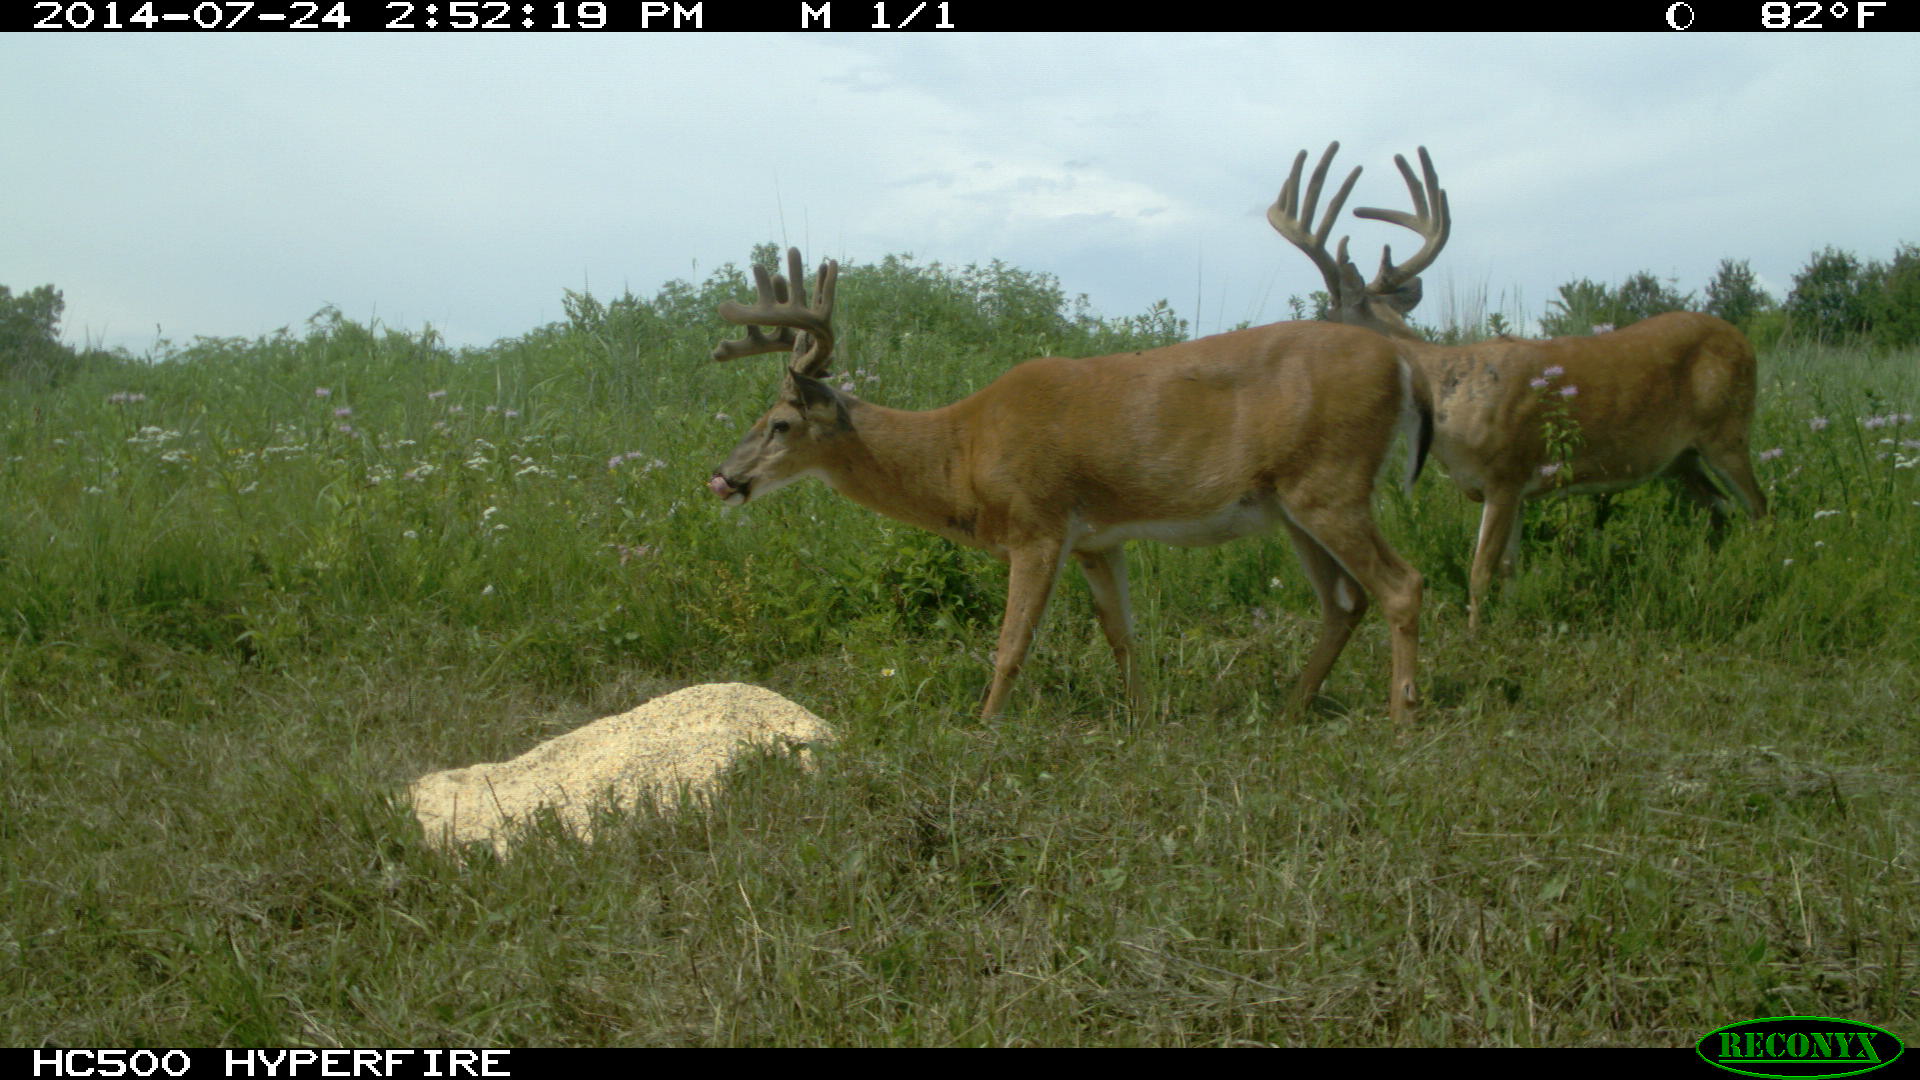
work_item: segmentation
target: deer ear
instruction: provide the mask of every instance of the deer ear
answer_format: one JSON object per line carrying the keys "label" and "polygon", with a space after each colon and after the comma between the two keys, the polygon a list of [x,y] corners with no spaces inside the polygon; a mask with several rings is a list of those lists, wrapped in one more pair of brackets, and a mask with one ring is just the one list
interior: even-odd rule
{"label": "deer ear", "polygon": [[829,421],[842,419],[844,411],[838,398],[832,389],[823,381],[790,369],[787,373],[783,389],[783,397],[812,420]]}
{"label": "deer ear", "polygon": [[1420,276],[1415,276],[1383,296],[1386,303],[1401,315],[1407,314],[1419,304],[1423,294],[1423,286]]}
{"label": "deer ear", "polygon": [[1371,297],[1367,290],[1365,279],[1352,261],[1343,259],[1338,268],[1341,287],[1337,299],[1340,306],[1331,315],[1335,320],[1355,325],[1367,325],[1366,307]]}

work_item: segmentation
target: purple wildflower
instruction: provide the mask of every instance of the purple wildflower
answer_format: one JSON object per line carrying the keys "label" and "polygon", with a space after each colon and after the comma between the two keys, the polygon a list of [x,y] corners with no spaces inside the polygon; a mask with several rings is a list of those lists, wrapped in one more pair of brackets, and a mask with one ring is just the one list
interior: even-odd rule
{"label": "purple wildflower", "polygon": [[[625,462],[638,461],[647,458],[646,451],[634,450],[615,455],[608,460],[609,468],[616,468]],[[643,473],[665,468],[665,462],[653,457],[641,471]]]}

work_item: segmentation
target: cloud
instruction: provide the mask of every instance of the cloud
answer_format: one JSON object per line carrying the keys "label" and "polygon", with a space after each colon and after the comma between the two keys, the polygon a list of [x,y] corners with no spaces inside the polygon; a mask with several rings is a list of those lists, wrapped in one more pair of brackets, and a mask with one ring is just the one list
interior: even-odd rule
{"label": "cloud", "polygon": [[[329,300],[348,314],[427,313],[463,343],[521,332],[556,315],[562,288],[651,290],[773,240],[860,261],[900,252],[954,264],[1000,260],[1048,273],[1110,314],[1130,314],[1171,295],[1200,331],[1284,313],[1284,297],[1320,288],[1318,274],[1269,230],[1262,216],[1297,151],[1343,142],[1338,168],[1366,167],[1350,206],[1405,206],[1391,155],[1429,146],[1454,205],[1455,233],[1434,277],[1542,302],[1572,276],[1614,280],[1644,268],[1700,289],[1723,257],[1745,258],[1778,295],[1812,252],[1829,243],[1884,260],[1899,240],[1920,240],[1920,203],[1903,197],[1920,165],[1920,144],[1890,120],[1920,104],[1920,69],[1897,37],[1427,37],[810,35],[317,41],[287,34],[248,42],[184,38],[162,51],[124,38],[0,40],[0,121],[18,146],[0,219],[0,282],[21,289],[52,281],[67,293],[69,331],[100,328],[138,349],[160,322],[172,336],[253,334],[298,322]],[[1349,218],[1341,225],[1368,269],[1382,243],[1408,244],[1404,230]]]}

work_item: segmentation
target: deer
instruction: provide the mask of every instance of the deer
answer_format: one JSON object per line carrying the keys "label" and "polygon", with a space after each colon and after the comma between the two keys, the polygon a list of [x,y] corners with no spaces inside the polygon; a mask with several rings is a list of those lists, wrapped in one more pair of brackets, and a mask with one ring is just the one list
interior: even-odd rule
{"label": "deer", "polygon": [[1007,597],[982,718],[1000,716],[1068,558],[1079,565],[1133,710],[1145,705],[1135,654],[1124,544],[1134,539],[1204,547],[1285,527],[1320,604],[1319,638],[1287,700],[1289,712],[1303,715],[1373,598],[1391,629],[1390,719],[1403,725],[1414,720],[1421,577],[1383,538],[1370,509],[1375,482],[1397,433],[1408,434],[1407,484],[1419,473],[1433,426],[1414,369],[1385,337],[1359,328],[1312,322],[1278,323],[1140,351],[1090,358],[1044,357],[1020,363],[966,398],[923,412],[868,403],[826,381],[835,337],[831,319],[838,264],[823,262],[808,301],[800,252],[790,247],[785,277],[755,265],[756,303],[721,303],[718,314],[747,332],[714,348],[713,361],[786,351],[789,363],[776,402],[747,431],[707,483],[710,492],[731,506],[743,505],[808,476],[880,514],[990,554],[1008,565]]}
{"label": "deer", "polygon": [[1404,320],[1422,297],[1421,273],[1435,261],[1451,235],[1450,206],[1426,148],[1419,148],[1419,177],[1400,154],[1394,159],[1411,196],[1412,212],[1359,206],[1353,215],[1407,227],[1422,239],[1421,249],[1398,265],[1386,245],[1378,272],[1369,283],[1348,256],[1346,236],[1330,256],[1325,243],[1362,169],[1356,166],[1333,196],[1317,228],[1308,228],[1339,142],[1332,142],[1312,173],[1301,204],[1301,179],[1307,151],[1297,153],[1289,176],[1267,214],[1270,224],[1313,262],[1326,284],[1331,320],[1388,335],[1422,374],[1433,396],[1434,454],[1458,489],[1483,507],[1469,578],[1468,630],[1477,630],[1495,571],[1512,574],[1519,551],[1522,501],[1551,494],[1612,493],[1667,474],[1720,525],[1731,503],[1713,481],[1718,478],[1754,518],[1767,515],[1767,502],[1752,473],[1748,440],[1757,398],[1754,347],[1735,326],[1707,314],[1672,312],[1593,336],[1532,340],[1507,337],[1452,347],[1427,343]]}

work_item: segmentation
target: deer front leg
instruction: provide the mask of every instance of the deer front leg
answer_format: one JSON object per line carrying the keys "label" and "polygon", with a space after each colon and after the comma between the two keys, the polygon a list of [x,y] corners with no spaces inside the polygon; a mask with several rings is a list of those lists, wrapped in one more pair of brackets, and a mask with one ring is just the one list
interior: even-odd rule
{"label": "deer front leg", "polygon": [[1074,557],[1079,563],[1089,586],[1101,627],[1112,650],[1124,684],[1129,708],[1137,712],[1144,706],[1144,696],[1132,657],[1132,628],[1124,548],[1115,547],[1105,552],[1074,551]]}
{"label": "deer front leg", "polygon": [[1049,600],[1061,566],[1062,545],[1058,542],[1042,542],[1015,549],[1008,554],[1010,566],[1007,603],[996,652],[994,677],[982,712],[983,719],[995,717],[1002,711],[1013,681],[1023,664]]}

